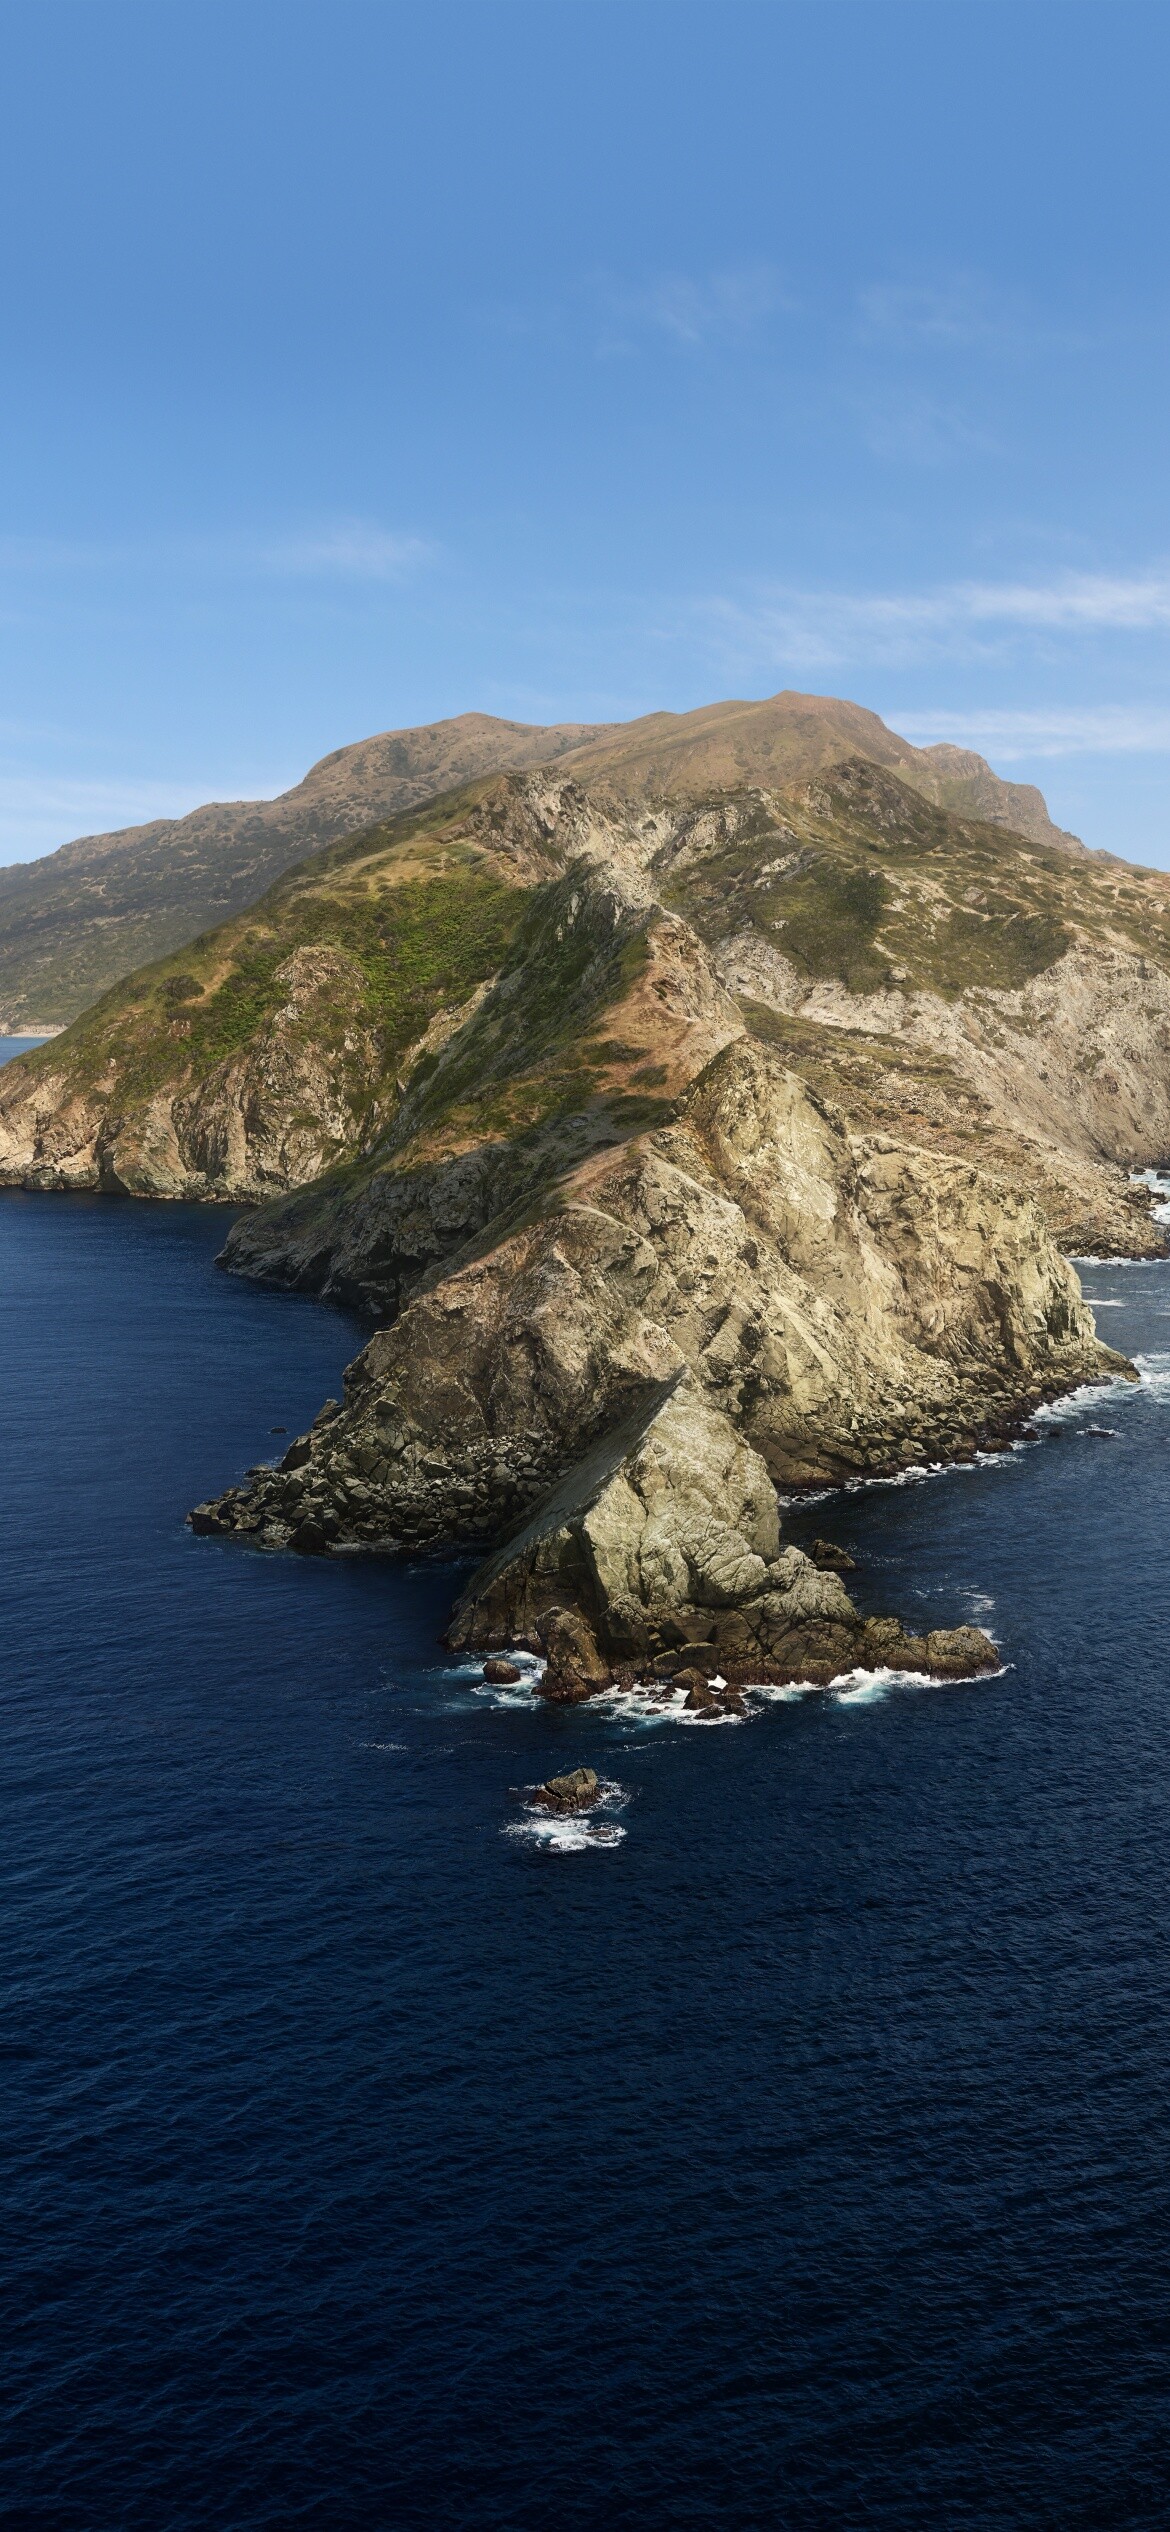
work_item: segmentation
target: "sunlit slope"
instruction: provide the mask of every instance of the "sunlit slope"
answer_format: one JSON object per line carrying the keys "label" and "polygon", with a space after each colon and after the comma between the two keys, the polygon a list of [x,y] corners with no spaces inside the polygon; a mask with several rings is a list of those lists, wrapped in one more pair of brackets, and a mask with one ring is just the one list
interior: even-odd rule
{"label": "sunlit slope", "polygon": [[83,839],[37,861],[0,870],[0,1018],[11,1030],[67,1024],[119,977],[166,954],[259,898],[281,873],[317,849],[493,770],[552,760],[580,736],[579,725],[531,728],[478,713],[438,724],[383,734],[327,755],[296,787],[274,800],[207,804],[184,817]]}
{"label": "sunlit slope", "polygon": [[80,840],[39,861],[0,871],[0,1020],[12,1029],[66,1024],[116,980],[252,903],[287,869],[318,848],[488,773],[555,763],[571,765],[580,780],[635,800],[693,797],[750,783],[782,790],[848,754],[894,770],[938,804],[1019,831],[1034,840],[1082,849],[1052,825],[1039,792],[1001,781],[979,757],[948,748],[915,750],[862,707],[830,698],[784,693],[763,702],[723,702],[686,714],[659,713],[620,726],[529,726],[474,713],[415,729],[384,733],[326,756],[295,788],[273,801],[212,804],[182,818]]}

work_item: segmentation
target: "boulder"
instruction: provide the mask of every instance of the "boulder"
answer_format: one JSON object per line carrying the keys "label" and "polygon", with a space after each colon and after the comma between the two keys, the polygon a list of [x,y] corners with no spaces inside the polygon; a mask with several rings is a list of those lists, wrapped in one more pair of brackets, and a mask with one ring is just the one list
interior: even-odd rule
{"label": "boulder", "polygon": [[483,1664],[483,1679],[490,1684],[516,1684],[522,1679],[521,1669],[514,1663],[502,1657],[491,1657]]}
{"label": "boulder", "polygon": [[998,1649],[983,1630],[967,1625],[951,1629],[932,1630],[926,1637],[927,1667],[936,1676],[963,1676],[1001,1667],[1001,1656]]}
{"label": "boulder", "polygon": [[810,1544],[808,1553],[813,1564],[822,1571],[848,1572],[856,1569],[856,1560],[845,1548],[823,1538],[816,1538]]}
{"label": "boulder", "polygon": [[552,1489],[518,1533],[479,1570],[455,1610],[449,1639],[456,1648],[541,1633],[553,1614],[572,1606],[586,1614],[595,1645],[614,1663],[643,1661],[662,1640],[664,1619],[683,1637],[679,1660],[712,1659],[716,1620],[708,1610],[725,1610],[765,1589],[780,1545],[776,1493],[762,1459],[704,1395],[692,1374],[682,1373],[658,1387],[583,1457],[569,1479]]}
{"label": "boulder", "polygon": [[536,1684],[538,1694],[550,1702],[572,1703],[588,1698],[610,1682],[610,1666],[601,1655],[594,1633],[580,1610],[558,1608],[545,1613],[537,1635],[546,1659],[545,1673]]}
{"label": "boulder", "polygon": [[561,1814],[570,1814],[588,1809],[597,1801],[600,1789],[599,1779],[594,1769],[582,1766],[550,1779],[535,1788],[534,1800],[545,1809]]}

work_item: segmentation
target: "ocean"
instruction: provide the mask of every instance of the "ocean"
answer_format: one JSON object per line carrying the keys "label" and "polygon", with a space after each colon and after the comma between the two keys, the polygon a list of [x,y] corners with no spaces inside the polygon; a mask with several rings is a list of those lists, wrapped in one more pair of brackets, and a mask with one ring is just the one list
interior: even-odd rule
{"label": "ocean", "polygon": [[[545,1711],[523,1691],[497,1698],[437,1642],[459,1567],[273,1557],[189,1534],[186,1508],[283,1446],[338,1384],[362,1330],[338,1311],[238,1284],[213,1267],[230,1216],[217,1210],[11,1193],[0,1197],[0,1555],[2,1562],[5,2363],[1,2468],[7,2520],[69,2532],[443,2526],[443,2532],[885,2527],[1163,2524],[1170,2497],[1170,1266],[1086,1269],[1103,1335],[1141,1359],[1145,1379],[1044,1416],[1036,1443],[983,1466],[833,1497],[788,1516],[789,1535],[827,1532],[856,1553],[858,1597],[922,1625],[976,1618],[1002,1643],[1002,1675],[958,1687],[873,1679],[765,1703],[747,1724],[649,1722],[623,1709]],[[541,1831],[523,1788],[582,1761],[610,1786],[599,1837]]]}

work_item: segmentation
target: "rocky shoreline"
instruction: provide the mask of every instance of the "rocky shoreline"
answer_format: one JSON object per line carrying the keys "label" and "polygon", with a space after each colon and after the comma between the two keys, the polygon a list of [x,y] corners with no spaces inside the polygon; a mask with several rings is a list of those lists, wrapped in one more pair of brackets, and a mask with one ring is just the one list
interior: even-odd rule
{"label": "rocky shoreline", "polygon": [[700,1647],[729,1685],[828,1679],[849,1668],[883,1666],[948,1677],[999,1666],[997,1648],[976,1629],[909,1633],[895,1617],[862,1618],[837,1573],[781,1541],[778,1495],[966,1457],[1014,1437],[1044,1400],[1130,1368],[1099,1342],[1076,1280],[1030,1201],[962,1164],[878,1136],[859,1137],[770,1052],[739,1040],[713,1056],[664,1128],[581,1163],[530,1220],[432,1278],[349,1367],[343,1404],[331,1401],[280,1462],[191,1514],[197,1532],[306,1553],[490,1549],[455,1606],[446,1638],[456,1652],[541,1652],[546,1696],[576,1701],[659,1663],[701,1670]]}

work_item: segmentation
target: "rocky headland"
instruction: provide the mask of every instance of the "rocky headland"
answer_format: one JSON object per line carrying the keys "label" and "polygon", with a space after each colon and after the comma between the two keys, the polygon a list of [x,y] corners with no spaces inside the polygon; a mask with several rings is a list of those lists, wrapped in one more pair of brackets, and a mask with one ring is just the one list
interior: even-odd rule
{"label": "rocky headland", "polygon": [[311,1553],[493,1546],[454,1610],[449,1640],[457,1650],[527,1646],[547,1656],[544,1694],[577,1697],[685,1647],[708,1647],[727,1680],[824,1679],[864,1662],[950,1674],[995,1664],[996,1650],[973,1630],[910,1638],[894,1619],[862,1619],[837,1574],[781,1542],[777,1493],[971,1453],[1013,1432],[1045,1397],[1122,1367],[1098,1341],[1072,1269],[1056,1250],[1033,1201],[962,1164],[880,1136],[860,1137],[769,1050],[740,1038],[710,1058],[664,1125],[577,1164],[521,1220],[427,1280],[350,1367],[344,1403],[330,1405],[280,1462],[192,1514],[197,1530]]}
{"label": "rocky headland", "polygon": [[787,722],[661,716],[587,782],[575,749],[552,767],[492,776],[310,856],[242,915],[126,981],[0,1082],[0,1183],[242,1202],[222,1259],[229,1270],[355,1303],[380,1323],[310,1432],[191,1518],[200,1532],[310,1554],[477,1551],[481,1560],[449,1624],[459,1650],[541,1652],[545,1696],[575,1698],[632,1675],[678,1680],[697,1704],[753,1680],[826,1679],[862,1664],[956,1676],[996,1664],[996,1647],[969,1627],[919,1634],[858,1611],[830,1555],[808,1557],[781,1536],[778,1497],[995,1447],[1057,1393],[1128,1367],[1099,1343],[1065,1250],[1163,1255],[1165,1237],[1132,1173],[1170,1150],[1170,881],[1087,853],[1022,796],[1014,831],[972,761],[916,766],[854,706],[831,707],[874,752],[839,754],[843,733],[797,697]]}

